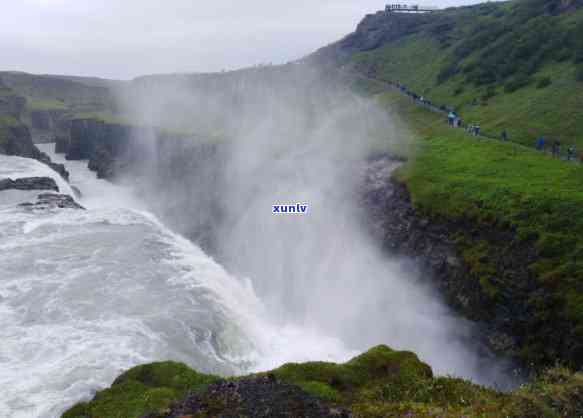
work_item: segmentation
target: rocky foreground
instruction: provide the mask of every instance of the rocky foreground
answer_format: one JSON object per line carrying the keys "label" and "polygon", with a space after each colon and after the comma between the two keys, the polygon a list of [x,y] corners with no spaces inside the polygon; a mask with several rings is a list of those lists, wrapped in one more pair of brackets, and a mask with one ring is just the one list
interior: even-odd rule
{"label": "rocky foreground", "polygon": [[395,351],[385,346],[378,346],[344,364],[317,362],[298,364],[287,364],[271,372],[239,378],[225,379],[199,373],[180,363],[171,362],[155,363],[136,367],[119,376],[109,388],[97,393],[91,401],[78,404],[64,414],[63,418],[185,418],[219,417],[223,418],[288,417],[300,418],[333,417],[375,418],[398,417],[514,417],[518,418],[563,417],[575,417],[583,415],[583,373],[571,373],[565,369],[557,368],[550,370],[510,393],[504,393],[450,377],[434,377],[430,367],[421,361],[413,353]]}

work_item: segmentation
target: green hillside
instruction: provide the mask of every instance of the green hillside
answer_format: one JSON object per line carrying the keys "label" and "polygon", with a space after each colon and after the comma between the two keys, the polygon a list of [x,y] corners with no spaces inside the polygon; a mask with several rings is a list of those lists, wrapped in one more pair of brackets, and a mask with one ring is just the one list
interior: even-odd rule
{"label": "green hillside", "polygon": [[[536,137],[545,134],[548,144],[553,140],[576,145],[579,154],[583,153],[583,0],[515,0],[448,9],[426,14],[390,13],[382,11],[365,17],[355,32],[337,43],[322,49],[315,56],[323,62],[336,65],[344,77],[356,76],[356,87],[369,93],[380,93],[379,102],[408,126],[415,151],[409,161],[394,176],[408,191],[417,214],[447,228],[449,239],[465,263],[467,284],[480,306],[458,307],[466,315],[504,329],[516,339],[517,345],[508,353],[521,360],[522,365],[536,368],[559,362],[579,369],[583,363],[583,166],[555,159],[521,145],[532,146]],[[498,138],[503,129],[509,133],[510,142],[473,138],[460,129],[448,129],[443,116],[416,105],[410,98],[396,91],[387,92],[388,83],[402,86],[440,107],[454,108],[466,123],[480,123],[483,133]],[[505,316],[504,312],[509,306],[520,307],[520,317]]]}
{"label": "green hillside", "polygon": [[[581,416],[582,411],[583,377],[580,373],[574,374],[562,368],[551,369],[510,393],[503,393],[451,377],[434,377],[430,368],[412,353],[394,351],[385,346],[378,346],[343,364],[323,362],[291,363],[269,372],[273,379],[298,386],[312,396],[329,405],[332,409],[345,408],[351,411],[354,418],[421,417],[457,418],[461,417],[506,418],[545,417],[552,418]],[[227,396],[211,386],[221,379],[215,376],[198,373],[181,363],[165,362],[138,366],[124,373],[116,379],[110,388],[97,392],[92,401],[78,404],[63,414],[63,418],[162,418],[166,417],[265,416],[266,401],[257,407],[257,411],[241,410],[245,400],[243,395]],[[189,393],[199,395],[204,402],[190,404],[194,412],[175,415],[170,412],[173,402],[182,400]],[[232,385],[249,385],[249,380],[234,377]],[[285,398],[273,401],[286,402]],[[297,417],[306,416],[298,412]]]}
{"label": "green hillside", "polygon": [[[531,145],[537,136],[544,135],[567,144],[575,144],[583,151],[583,27],[583,2],[572,0],[518,0],[513,2],[485,3],[475,6],[449,9],[418,18],[419,22],[406,33],[390,38],[378,48],[353,54],[346,64],[353,70],[384,81],[398,82],[435,103],[455,108],[466,122],[479,122],[486,133],[497,135],[505,128],[513,141]],[[413,17],[394,14],[386,20],[388,25],[405,18]]]}

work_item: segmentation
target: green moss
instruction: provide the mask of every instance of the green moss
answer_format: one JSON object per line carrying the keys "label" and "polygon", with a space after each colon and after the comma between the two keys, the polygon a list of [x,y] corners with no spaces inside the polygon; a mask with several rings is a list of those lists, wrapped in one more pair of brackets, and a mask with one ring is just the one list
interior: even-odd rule
{"label": "green moss", "polygon": [[197,390],[217,380],[217,377],[194,372],[184,364],[175,362],[161,362],[136,367],[121,375],[114,381],[114,385],[120,384],[129,381],[136,381],[150,387],[168,387],[182,393],[188,391]]}
{"label": "green moss", "polygon": [[[271,372],[283,381],[298,385],[322,400],[333,405],[341,405],[351,410],[355,418],[420,417],[468,417],[501,418],[550,417],[555,418],[580,416],[583,412],[583,373],[575,374],[564,368],[549,369],[530,382],[509,393],[503,393],[477,385],[462,379],[450,377],[432,377],[431,370],[412,353],[395,351],[380,345],[344,364],[313,362],[301,364],[287,364]],[[165,362],[136,367],[121,375],[110,388],[98,393],[92,401],[78,404],[64,414],[62,418],[133,418],[151,412],[163,415],[172,400],[181,399],[188,391],[199,391],[209,405],[210,416],[218,415],[225,410],[220,398],[203,393],[204,386],[214,381],[216,377],[200,374],[179,363]]]}
{"label": "green moss", "polygon": [[64,414],[62,418],[137,418],[148,412],[161,412],[172,402],[183,398],[187,393],[199,391],[219,379],[214,376],[197,373],[182,363],[170,362],[160,362],[139,366],[129,370],[117,378],[109,389],[98,392],[91,402],[77,405],[70,409]]}
{"label": "green moss", "polygon": [[344,364],[339,365],[334,363],[316,362],[297,364],[293,363],[287,364],[273,371],[276,376],[284,381],[298,385],[308,392],[320,397],[346,404],[351,402],[362,391],[367,390],[370,386],[385,383],[390,383],[398,387],[405,385],[413,385],[420,380],[430,378],[432,374],[431,369],[419,360],[415,354],[408,352],[400,352],[392,350],[385,346],[378,346]]}

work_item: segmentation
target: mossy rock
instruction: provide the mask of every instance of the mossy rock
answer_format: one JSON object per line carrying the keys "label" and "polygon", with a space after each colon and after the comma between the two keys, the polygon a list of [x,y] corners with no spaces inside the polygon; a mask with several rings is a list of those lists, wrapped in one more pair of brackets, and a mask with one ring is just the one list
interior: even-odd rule
{"label": "mossy rock", "polygon": [[124,373],[115,380],[111,387],[97,393],[91,402],[79,404],[68,410],[62,417],[67,418],[137,418],[151,412],[162,412],[173,402],[181,399],[191,392],[196,392],[203,389],[208,385],[218,380],[218,377],[199,373],[194,371],[184,364],[175,362],[159,362],[135,367]]}
{"label": "mossy rock", "polygon": [[363,390],[371,386],[385,384],[391,384],[397,387],[414,385],[421,381],[432,378],[431,368],[426,364],[420,361],[414,353],[403,351],[395,351],[386,346],[382,345],[374,348],[344,364],[339,364],[323,362],[312,362],[300,364],[294,363],[287,364],[271,372],[283,381],[297,385],[308,392],[319,397],[344,404],[350,403]]}
{"label": "mossy rock", "polygon": [[[510,393],[504,393],[478,385],[463,379],[442,376],[433,377],[431,369],[413,353],[393,350],[385,346],[378,346],[344,364],[326,362],[290,363],[270,372],[279,381],[296,385],[330,405],[333,410],[339,405],[351,410],[354,418],[419,417],[462,417],[515,418],[554,418],[583,416],[583,373],[573,373],[564,368],[552,368]],[[204,399],[217,399],[216,388],[206,392],[207,386],[219,380],[214,376],[197,373],[183,364],[174,362],[160,362],[136,367],[124,373],[116,379],[111,388],[98,392],[92,401],[78,404],[64,414],[62,418],[136,418],[144,416],[174,417],[169,408],[171,402],[184,400],[189,393],[198,393]]]}

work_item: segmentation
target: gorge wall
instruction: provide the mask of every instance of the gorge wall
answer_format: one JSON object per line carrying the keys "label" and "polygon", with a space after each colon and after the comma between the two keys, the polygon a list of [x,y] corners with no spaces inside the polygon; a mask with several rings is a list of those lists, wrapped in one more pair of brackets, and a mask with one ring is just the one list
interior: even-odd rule
{"label": "gorge wall", "polygon": [[[488,226],[482,225],[471,219],[440,220],[432,218],[415,209],[406,186],[393,176],[389,181],[378,181],[390,178],[383,171],[387,165],[386,159],[380,158],[369,162],[363,194],[363,203],[368,209],[370,230],[387,252],[412,257],[423,272],[423,276],[439,289],[449,305],[466,317],[481,324],[483,342],[495,352],[515,358],[526,368],[537,369],[559,358],[575,367],[580,367],[583,354],[583,345],[573,324],[558,319],[561,307],[544,284],[538,281],[530,266],[540,257],[534,243],[518,239],[517,234],[511,228],[493,223]],[[481,243],[478,247],[468,244]]]}
{"label": "gorge wall", "polygon": [[29,128],[22,121],[22,116],[26,106],[26,99],[17,95],[3,83],[2,79],[0,79],[0,154],[13,155],[22,157],[35,159],[47,165],[60,174],[64,179],[68,179],[69,175],[63,164],[54,164],[48,156],[40,151],[33,143],[32,137]]}

